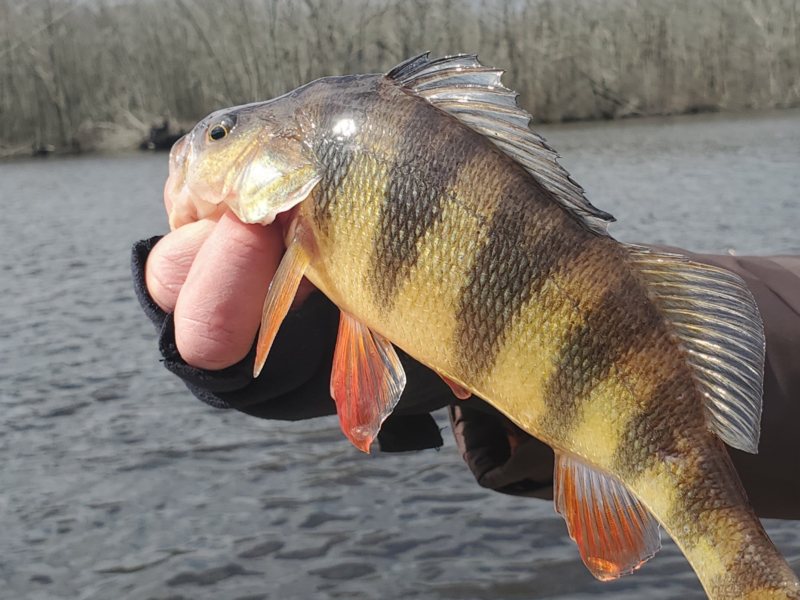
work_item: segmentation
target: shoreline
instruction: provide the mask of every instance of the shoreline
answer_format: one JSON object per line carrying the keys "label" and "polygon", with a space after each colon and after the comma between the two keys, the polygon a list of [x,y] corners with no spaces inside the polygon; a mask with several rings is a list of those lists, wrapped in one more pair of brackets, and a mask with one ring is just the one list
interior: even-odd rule
{"label": "shoreline", "polygon": [[132,0],[93,0],[64,11],[51,0],[31,0],[26,11],[9,0],[5,41],[0,43],[0,79],[7,84],[0,98],[4,127],[0,134],[0,157],[63,154],[133,149],[168,120],[171,134],[187,128],[217,108],[275,98],[321,77],[386,72],[404,60],[429,50],[432,58],[462,53],[478,55],[481,64],[503,73],[502,86],[519,94],[520,106],[536,117],[533,125],[669,115],[800,107],[800,0],[776,0],[767,4],[740,0],[719,4],[650,0],[566,0],[560,2],[454,3],[448,0],[409,4],[395,0],[344,0],[340,3],[240,0],[229,14],[218,0],[168,0],[143,3]]}
{"label": "shoreline", "polygon": [[[533,131],[587,126],[607,125],[626,123],[641,123],[651,121],[677,118],[688,119],[694,118],[705,119],[716,117],[723,119],[762,118],[796,112],[800,113],[800,104],[792,106],[738,110],[730,110],[714,106],[701,109],[694,107],[688,111],[646,114],[638,113],[621,115],[616,117],[606,118],[567,119],[558,121],[541,121],[531,120],[530,126]],[[65,157],[98,156],[131,153],[168,153],[171,146],[147,147],[152,139],[150,135],[139,139],[134,143],[130,142],[132,133],[139,130],[131,129],[122,130],[127,138],[126,142],[101,141],[91,147],[61,150],[50,144],[39,146],[18,146],[14,148],[5,148],[0,141],[0,161],[9,161],[17,159],[46,159],[52,157]],[[177,139],[179,132],[168,134]],[[183,127],[178,127],[180,131],[185,131]]]}

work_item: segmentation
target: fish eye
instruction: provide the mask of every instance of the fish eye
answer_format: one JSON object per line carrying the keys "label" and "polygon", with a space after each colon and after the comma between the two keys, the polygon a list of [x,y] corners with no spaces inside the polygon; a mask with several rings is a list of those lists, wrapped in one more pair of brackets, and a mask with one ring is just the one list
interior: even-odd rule
{"label": "fish eye", "polygon": [[235,124],[235,115],[226,115],[216,124],[210,127],[208,135],[210,140],[215,141],[221,140],[228,135]]}
{"label": "fish eye", "polygon": [[224,126],[220,125],[216,125],[209,131],[209,135],[210,139],[215,141],[219,140],[223,138],[228,135],[228,130]]}

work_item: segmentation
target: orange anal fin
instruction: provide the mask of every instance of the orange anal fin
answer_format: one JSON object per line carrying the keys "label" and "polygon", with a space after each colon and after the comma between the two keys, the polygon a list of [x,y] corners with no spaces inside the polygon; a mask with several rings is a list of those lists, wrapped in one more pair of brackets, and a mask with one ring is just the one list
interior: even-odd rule
{"label": "orange anal fin", "polygon": [[442,379],[451,389],[456,397],[461,400],[465,400],[469,398],[473,393],[456,383],[450,379],[444,376],[440,375]]}
{"label": "orange anal fin", "polygon": [[311,253],[298,241],[294,241],[289,246],[281,261],[271,284],[265,300],[258,339],[254,369],[254,377],[258,377],[262,369],[279,328],[287,313],[292,303],[304,273],[311,261]]}
{"label": "orange anal fin", "polygon": [[595,577],[603,581],[612,580],[633,572],[654,555],[661,548],[659,525],[650,512],[629,491],[623,484],[611,476],[598,472],[576,458],[557,452],[554,480],[555,484],[554,497],[557,512],[565,518],[571,538],[577,542],[583,561]]}
{"label": "orange anal fin", "polygon": [[377,435],[383,421],[389,416],[399,400],[406,383],[406,374],[391,343],[346,313],[342,311],[331,379],[331,395],[336,403],[341,429],[354,445],[361,450],[368,453],[370,444]]}

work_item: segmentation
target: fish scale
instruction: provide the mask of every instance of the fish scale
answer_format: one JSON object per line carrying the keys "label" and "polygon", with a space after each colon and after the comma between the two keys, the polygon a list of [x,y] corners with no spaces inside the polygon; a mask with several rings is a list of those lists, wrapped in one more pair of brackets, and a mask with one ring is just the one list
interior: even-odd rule
{"label": "fish scale", "polygon": [[[757,442],[764,341],[755,303],[741,280],[723,271],[615,241],[605,230],[611,217],[590,204],[542,139],[523,126],[529,118],[499,81],[500,74],[467,55],[431,61],[423,54],[386,74],[321,79],[271,102],[214,113],[174,150],[167,189],[176,202],[227,202],[242,219],[269,224],[278,212],[288,213],[287,250],[268,294],[256,362],[257,374],[303,274],[343,310],[331,389],[345,434],[364,451],[395,404],[405,381],[393,344],[440,374],[460,398],[474,393],[556,451],[555,501],[588,568],[599,579],[613,579],[641,567],[660,547],[658,524],[663,525],[690,561],[710,598],[800,598],[800,583],[769,540],[747,501],[721,440],[751,452]],[[239,194],[221,199],[197,192],[220,188],[209,179],[216,170],[242,184]],[[237,123],[227,140],[207,141],[207,131],[222,119]],[[253,149],[254,137],[264,142],[256,169],[252,150],[233,161],[236,145]]]}

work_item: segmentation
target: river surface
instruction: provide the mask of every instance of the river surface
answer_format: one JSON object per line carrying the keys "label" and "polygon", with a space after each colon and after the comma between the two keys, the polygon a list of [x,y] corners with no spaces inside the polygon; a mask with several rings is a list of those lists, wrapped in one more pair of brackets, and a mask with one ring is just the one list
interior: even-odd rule
{"label": "river surface", "polygon": [[[131,242],[168,230],[161,200],[167,159],[166,155],[120,155],[0,163],[0,301],[0,595],[1,599],[166,600],[219,600],[373,598],[392,599],[621,598],[705,598],[700,585],[676,546],[665,537],[663,551],[634,575],[605,585],[589,576],[551,503],[500,495],[477,487],[447,430],[443,449],[403,454],[361,454],[345,440],[334,417],[295,423],[270,422],[203,405],[160,365],[153,329],[134,300],[128,264]],[[563,162],[596,205],[618,216],[611,230],[619,239],[679,245],[696,251],[751,253],[800,253],[800,111],[744,116],[719,115],[539,128],[564,157]],[[800,522],[767,521],[768,532],[796,570],[800,570]]]}

